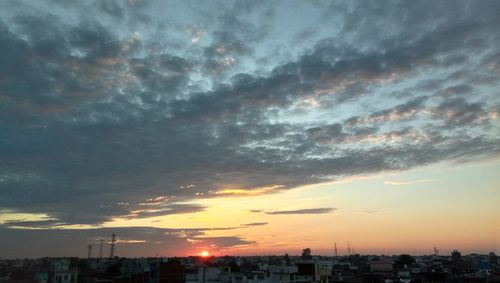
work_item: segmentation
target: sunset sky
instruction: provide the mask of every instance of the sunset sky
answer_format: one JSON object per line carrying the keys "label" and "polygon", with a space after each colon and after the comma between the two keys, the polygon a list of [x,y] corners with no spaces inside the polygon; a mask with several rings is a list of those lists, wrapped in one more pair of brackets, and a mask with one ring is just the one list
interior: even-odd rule
{"label": "sunset sky", "polygon": [[117,256],[186,256],[205,251],[217,255],[299,254],[303,248],[311,248],[314,254],[332,255],[335,242],[341,255],[346,254],[348,241],[357,254],[431,254],[436,246],[443,255],[456,248],[464,253],[500,252],[500,1],[365,1],[277,0],[205,1],[101,0],[76,1],[54,0],[0,0],[0,258],[55,256],[86,256],[88,245],[105,241],[107,256],[112,232],[117,234]]}

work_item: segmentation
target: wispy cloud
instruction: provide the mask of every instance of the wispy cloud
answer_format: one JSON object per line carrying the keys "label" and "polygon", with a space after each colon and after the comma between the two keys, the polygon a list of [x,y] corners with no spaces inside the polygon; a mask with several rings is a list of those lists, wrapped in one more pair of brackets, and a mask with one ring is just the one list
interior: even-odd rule
{"label": "wispy cloud", "polygon": [[271,192],[275,192],[280,189],[284,188],[284,186],[282,185],[272,185],[272,186],[256,188],[248,189],[224,189],[213,192],[213,195],[220,196],[254,196],[271,193]]}
{"label": "wispy cloud", "polygon": [[356,212],[356,214],[361,215],[375,215],[383,213],[392,210],[389,208],[380,208],[378,209],[369,209]]}
{"label": "wispy cloud", "polygon": [[357,212],[357,214],[366,215],[373,215],[378,214],[381,212],[379,211],[372,210],[369,210],[365,211],[361,211]]}
{"label": "wispy cloud", "polygon": [[132,211],[130,215],[126,217],[131,218],[147,218],[168,215],[179,214],[183,214],[194,213],[203,211],[207,208],[201,205],[190,203],[173,203],[158,209],[151,209]]}
{"label": "wispy cloud", "polygon": [[252,222],[254,223],[249,223],[243,224],[240,226],[248,227],[259,226],[263,226],[268,224],[268,222]]}
{"label": "wispy cloud", "polygon": [[291,210],[271,211],[267,211],[266,214],[273,215],[278,215],[297,214],[326,214],[332,212],[336,210],[336,208],[312,208],[310,209],[305,209]]}

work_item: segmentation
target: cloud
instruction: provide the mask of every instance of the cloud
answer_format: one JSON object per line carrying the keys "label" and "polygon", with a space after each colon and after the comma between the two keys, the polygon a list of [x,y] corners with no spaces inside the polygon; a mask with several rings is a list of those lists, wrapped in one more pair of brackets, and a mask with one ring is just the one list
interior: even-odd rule
{"label": "cloud", "polygon": [[99,1],[99,6],[102,10],[104,12],[114,17],[121,18],[124,16],[124,10],[122,6],[117,2],[114,0],[102,0],[104,1]]}
{"label": "cloud", "polygon": [[[95,247],[99,245],[101,240],[104,240],[105,250],[104,256],[108,256],[109,244],[112,233],[116,233],[118,240],[116,246],[115,254],[121,257],[133,257],[139,255],[154,256],[160,251],[164,252],[163,256],[195,255],[204,247],[210,246],[214,249],[228,248],[254,243],[236,236],[212,237],[205,237],[203,229],[166,229],[142,227],[126,227],[83,229],[66,229],[62,230],[46,229],[41,230],[23,229],[8,229],[0,226],[1,239],[0,246],[3,258],[16,258],[21,254],[25,257],[37,258],[49,255],[62,257],[67,256],[86,257],[86,247],[91,243]],[[22,239],[22,245],[12,244],[17,243]],[[188,241],[193,238],[197,242]]]}
{"label": "cloud", "polygon": [[[47,1],[33,11],[29,3],[0,2],[0,146],[0,207],[20,212],[46,214],[57,221],[37,224],[46,227],[60,223],[98,225],[117,217],[126,217],[136,210],[136,217],[150,217],[178,213],[202,212],[204,207],[186,204],[201,198],[260,195],[357,175],[407,169],[445,161],[461,162],[498,157],[500,152],[498,135],[494,135],[496,106],[497,66],[500,42],[497,12],[499,7],[495,0],[479,6],[445,1],[436,6],[425,2],[376,6],[357,1],[307,7],[312,19],[321,20],[321,11],[338,11],[339,29],[327,29],[322,21],[311,25],[297,20],[300,30],[318,30],[299,46],[288,42],[296,40],[297,29],[274,20],[273,12],[286,2],[245,4],[239,2],[224,8],[208,2],[186,17],[176,9],[160,9],[163,2],[129,1],[128,5],[112,1],[99,2],[101,11],[112,16],[98,17],[85,12],[77,5],[55,6]],[[155,11],[164,11],[181,15],[162,25]],[[137,22],[131,18],[134,8],[151,20]],[[237,62],[215,74],[228,55]],[[199,37],[196,45],[190,41]]]}
{"label": "cloud", "polygon": [[242,226],[247,227],[262,226],[266,225],[269,223],[267,222],[255,222],[251,223],[241,224]]}
{"label": "cloud", "polygon": [[291,210],[271,211],[267,211],[266,214],[273,215],[278,215],[297,214],[326,214],[332,212],[336,210],[336,208],[312,208],[310,209],[305,209]]}
{"label": "cloud", "polygon": [[238,189],[224,189],[213,192],[212,194],[216,196],[255,196],[279,191],[280,189],[284,187],[285,186],[279,185],[270,185],[272,186],[258,188],[254,188],[246,189],[242,188]]}
{"label": "cloud", "polygon": [[256,243],[255,241],[250,241],[242,240],[241,238],[237,237],[199,237],[195,239],[200,242],[201,246],[208,246],[214,249],[224,249],[241,246],[244,245],[252,245]]}
{"label": "cloud", "polygon": [[169,204],[152,209],[133,211],[129,218],[147,218],[168,215],[179,214],[194,213],[203,211],[207,208],[201,205],[196,204],[184,203],[175,203]]}
{"label": "cloud", "polygon": [[480,122],[484,119],[489,119],[487,112],[484,108],[484,104],[477,102],[471,103],[467,102],[464,98],[457,98],[444,101],[436,107],[432,113],[436,117],[443,118],[446,124],[457,125],[461,125],[461,126],[473,123]]}
{"label": "cloud", "polygon": [[32,221],[26,220],[8,220],[1,224],[3,225],[12,228],[29,228],[33,229],[54,228],[58,228],[58,226],[62,226],[68,224],[56,219],[51,219],[47,220],[36,220]]}
{"label": "cloud", "polygon": [[403,119],[407,119],[411,118],[419,113],[424,107],[424,103],[427,98],[425,95],[420,97],[414,98],[402,104],[396,106],[390,109],[381,110],[373,113],[367,117],[353,117],[348,119],[345,123],[349,126],[356,126],[362,124],[384,123],[398,121]]}

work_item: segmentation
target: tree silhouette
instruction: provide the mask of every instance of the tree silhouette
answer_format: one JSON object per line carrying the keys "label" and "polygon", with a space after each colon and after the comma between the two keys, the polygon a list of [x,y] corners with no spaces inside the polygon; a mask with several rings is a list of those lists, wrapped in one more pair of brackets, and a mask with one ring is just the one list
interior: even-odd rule
{"label": "tree silhouette", "polygon": [[307,249],[303,249],[301,257],[303,259],[312,259],[311,253],[311,249],[309,248],[305,248]]}
{"label": "tree silhouette", "polygon": [[415,263],[415,259],[411,256],[407,254],[403,254],[398,257],[399,258],[395,261],[395,265],[396,267],[402,269],[400,268],[408,267]]}

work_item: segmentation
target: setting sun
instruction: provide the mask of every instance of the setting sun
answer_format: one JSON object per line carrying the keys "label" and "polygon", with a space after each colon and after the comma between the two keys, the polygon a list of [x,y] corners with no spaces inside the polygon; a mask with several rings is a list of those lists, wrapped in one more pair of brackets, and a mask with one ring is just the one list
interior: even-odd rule
{"label": "setting sun", "polygon": [[203,257],[208,257],[210,255],[208,251],[202,251],[202,252],[198,254]]}

